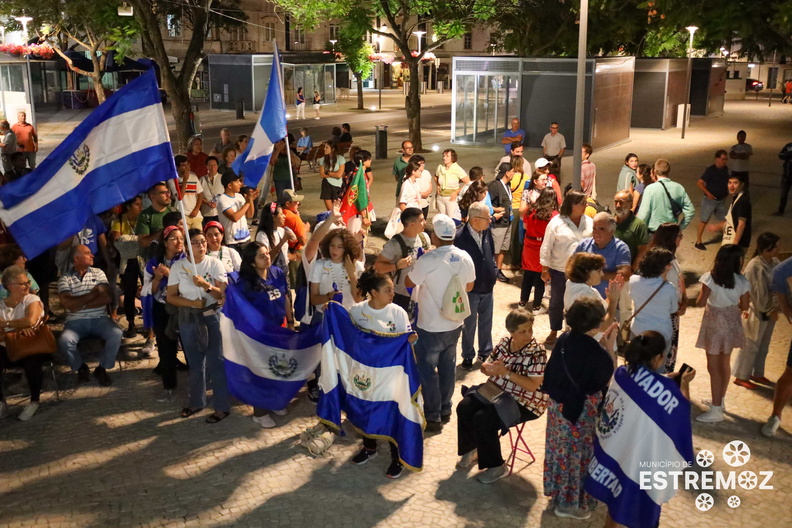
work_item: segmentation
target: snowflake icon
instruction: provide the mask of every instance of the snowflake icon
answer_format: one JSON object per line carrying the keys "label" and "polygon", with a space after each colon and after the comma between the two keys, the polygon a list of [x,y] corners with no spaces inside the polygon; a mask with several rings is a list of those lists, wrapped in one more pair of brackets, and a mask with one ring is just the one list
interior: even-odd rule
{"label": "snowflake icon", "polygon": [[704,449],[698,452],[696,459],[696,463],[700,466],[704,468],[708,467],[712,465],[714,461],[714,454],[709,450]]}
{"label": "snowflake icon", "polygon": [[754,472],[750,471],[742,471],[738,476],[738,483],[743,489],[750,490],[755,488],[758,482],[758,477]]}
{"label": "snowflake icon", "polygon": [[695,502],[696,508],[700,511],[704,512],[709,510],[713,507],[714,503],[714,498],[708,493],[700,493],[696,498]]}
{"label": "snowflake icon", "polygon": [[728,506],[734,509],[739,507],[741,503],[741,499],[737,496],[733,495],[728,498],[727,502]]}
{"label": "snowflake icon", "polygon": [[738,440],[734,440],[725,445],[722,451],[723,458],[727,464],[733,467],[739,467],[744,465],[750,460],[751,452],[749,447],[745,442]]}

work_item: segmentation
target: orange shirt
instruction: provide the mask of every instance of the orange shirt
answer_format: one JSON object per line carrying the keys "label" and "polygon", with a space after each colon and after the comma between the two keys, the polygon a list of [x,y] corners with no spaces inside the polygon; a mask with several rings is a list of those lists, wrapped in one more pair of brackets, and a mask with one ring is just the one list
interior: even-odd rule
{"label": "orange shirt", "polygon": [[36,152],[38,148],[37,144],[38,138],[33,125],[29,123],[22,124],[16,123],[11,128],[16,135],[19,151]]}
{"label": "orange shirt", "polygon": [[[307,233],[307,225],[298,214],[285,208],[283,210],[285,218],[285,226],[292,230],[298,237],[305,237]],[[294,242],[289,242],[289,250],[297,250],[302,249],[303,245],[296,241]]]}

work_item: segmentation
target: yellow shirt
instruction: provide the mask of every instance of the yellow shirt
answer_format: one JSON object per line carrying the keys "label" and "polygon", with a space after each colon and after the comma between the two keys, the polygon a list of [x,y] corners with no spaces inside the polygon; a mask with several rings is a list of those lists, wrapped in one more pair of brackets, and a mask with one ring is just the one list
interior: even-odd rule
{"label": "yellow shirt", "polygon": [[438,191],[441,196],[450,196],[454,191],[458,190],[462,179],[467,177],[467,174],[455,161],[447,170],[443,164],[439,165],[436,171],[436,175],[439,185]]}
{"label": "yellow shirt", "polygon": [[135,235],[135,225],[131,223],[126,217],[120,217],[117,219],[112,221],[110,231],[116,231],[121,233],[121,235]]}

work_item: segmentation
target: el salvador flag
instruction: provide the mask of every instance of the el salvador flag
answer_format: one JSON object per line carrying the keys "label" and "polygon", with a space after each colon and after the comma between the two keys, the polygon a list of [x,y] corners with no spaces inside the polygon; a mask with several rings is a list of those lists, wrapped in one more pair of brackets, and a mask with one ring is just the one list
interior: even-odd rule
{"label": "el salvador flag", "polygon": [[320,361],[322,327],[318,325],[300,333],[279,326],[280,321],[276,321],[256,309],[244,296],[236,284],[230,283],[226,291],[226,296],[220,319],[228,391],[239,400],[258,408],[273,410],[284,409],[314,372]]}
{"label": "el salvador flag", "polygon": [[422,469],[424,417],[419,375],[412,348],[408,341],[409,334],[386,336],[360,330],[352,321],[347,311],[338,302],[330,302],[324,312],[324,339],[319,385],[322,392],[317,408],[317,415],[323,423],[339,430],[341,425],[341,412],[345,411],[348,421],[366,436],[393,441],[398,446],[401,462],[412,470]]}
{"label": "el salvador flag", "polygon": [[104,212],[144,191],[157,182],[177,177],[167,126],[154,71],[152,68],[122,88],[94,111],[30,174],[0,187],[0,216],[28,258],[32,258],[81,230],[90,216]]}
{"label": "el salvador flag", "polygon": [[275,144],[287,135],[287,122],[281,80],[281,67],[277,46],[273,55],[272,66],[265,103],[258,122],[249,140],[246,150],[236,158],[232,165],[234,172],[238,174],[244,173],[245,184],[254,188],[258,185],[266,170]]}

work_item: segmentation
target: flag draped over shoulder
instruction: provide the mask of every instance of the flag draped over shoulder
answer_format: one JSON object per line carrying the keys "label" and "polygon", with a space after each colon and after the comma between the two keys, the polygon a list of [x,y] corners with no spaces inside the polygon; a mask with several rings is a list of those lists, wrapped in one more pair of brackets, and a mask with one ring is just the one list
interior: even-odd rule
{"label": "flag draped over shoulder", "polygon": [[32,258],[81,230],[90,216],[104,212],[144,191],[157,182],[177,177],[167,126],[153,69],[144,73],[110,97],[75,128],[32,173],[0,187],[0,217],[28,257]]}
{"label": "flag draped over shoulder", "polygon": [[640,368],[632,375],[623,365],[616,372],[609,388],[598,423],[593,456],[585,486],[590,494],[607,505],[610,515],[617,523],[633,528],[655,528],[659,520],[661,505],[671,499],[676,491],[673,487],[641,489],[641,473],[653,471],[651,463],[661,461],[666,465],[660,471],[681,470],[693,461],[692,433],[689,402],[671,379]]}
{"label": "flag draped over shoulder", "polygon": [[245,297],[237,284],[229,283],[223,308],[220,318],[227,382],[230,393],[241,401],[255,407],[272,410],[283,410],[319,365],[321,353],[322,326],[316,326],[299,333],[279,326],[280,321],[276,321],[252,305]]}
{"label": "flag draped over shoulder", "polygon": [[275,143],[287,136],[287,128],[286,113],[281,81],[281,67],[278,50],[276,46],[270,75],[265,103],[259,119],[249,140],[246,150],[236,158],[232,165],[232,169],[238,174],[244,173],[245,184],[254,188],[258,185],[268,167]]}
{"label": "flag draped over shoulder", "polygon": [[361,163],[347,190],[342,199],[340,210],[343,221],[347,222],[353,217],[357,215],[366,216],[369,205],[369,201],[368,190],[366,186],[365,171],[362,163]]}
{"label": "flag draped over shoulder", "polygon": [[322,392],[317,408],[317,415],[324,423],[340,429],[342,410],[346,413],[347,419],[365,435],[375,438],[385,438],[397,444],[402,462],[413,470],[422,469],[424,420],[419,376],[408,334],[391,337],[364,332],[355,326],[346,310],[338,303],[330,302],[325,310],[320,385]]}

